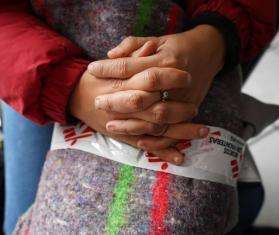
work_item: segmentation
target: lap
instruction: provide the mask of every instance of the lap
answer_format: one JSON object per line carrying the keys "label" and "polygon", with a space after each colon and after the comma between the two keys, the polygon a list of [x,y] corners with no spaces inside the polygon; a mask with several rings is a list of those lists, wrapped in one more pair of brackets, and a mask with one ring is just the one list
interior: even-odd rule
{"label": "lap", "polygon": [[34,201],[40,176],[46,153],[49,149],[52,132],[52,125],[44,126],[39,126],[34,124],[17,113],[5,104],[2,103],[4,138],[4,148],[5,180],[5,225],[4,225],[6,234],[11,234],[12,231],[20,215],[25,212]]}

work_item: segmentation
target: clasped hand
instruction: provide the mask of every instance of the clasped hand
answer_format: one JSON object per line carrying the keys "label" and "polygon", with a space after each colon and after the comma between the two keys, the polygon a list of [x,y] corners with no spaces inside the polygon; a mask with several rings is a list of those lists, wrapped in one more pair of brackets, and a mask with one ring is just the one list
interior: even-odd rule
{"label": "clasped hand", "polygon": [[[204,124],[194,124],[190,122],[198,113],[198,108],[207,93],[213,78],[222,67],[223,57],[222,52],[214,53],[205,46],[201,47],[205,42],[196,41],[196,36],[202,34],[212,37],[214,33],[221,37],[219,32],[211,26],[206,26],[207,28],[197,28],[193,31],[160,37],[128,37],[108,53],[109,59],[98,61],[91,63],[81,79],[73,94],[70,104],[72,114],[100,133],[153,153],[159,156],[164,160],[178,165],[183,162],[184,156],[174,147],[176,142],[180,140],[203,138],[208,135],[209,130]],[[169,96],[167,101],[162,101],[162,91],[168,91]],[[198,49],[202,51],[205,58],[196,55]],[[217,37],[211,47],[218,43],[218,39],[223,40]],[[202,68],[205,73],[200,72]]]}

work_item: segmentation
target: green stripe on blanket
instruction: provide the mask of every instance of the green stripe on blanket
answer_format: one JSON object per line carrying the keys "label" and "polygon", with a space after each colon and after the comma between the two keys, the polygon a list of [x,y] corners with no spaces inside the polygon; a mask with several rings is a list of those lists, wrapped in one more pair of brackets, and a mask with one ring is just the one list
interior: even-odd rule
{"label": "green stripe on blanket", "polygon": [[126,209],[126,205],[131,187],[135,179],[134,172],[134,167],[133,167],[126,165],[122,165],[119,172],[118,179],[117,183],[114,190],[114,198],[111,205],[110,204],[106,226],[106,230],[107,234],[112,235],[117,235],[121,227],[124,223],[124,214]]}
{"label": "green stripe on blanket", "polygon": [[[125,223],[124,219],[124,215],[126,210],[126,205],[128,198],[129,194],[132,190],[131,187],[135,180],[134,171],[134,167],[126,165],[122,165],[119,172],[118,180],[114,189],[114,197],[109,209],[106,225],[106,231],[108,235],[116,235],[120,232],[121,226]],[[139,5],[136,24],[133,31],[135,36],[141,36],[144,32],[144,28],[149,21],[151,16],[153,4],[154,0],[142,0]]]}
{"label": "green stripe on blanket", "polygon": [[138,9],[137,19],[136,23],[137,22],[134,28],[134,35],[137,36],[142,36],[144,32],[144,28],[145,26],[149,21],[151,16],[154,0],[141,0]]}

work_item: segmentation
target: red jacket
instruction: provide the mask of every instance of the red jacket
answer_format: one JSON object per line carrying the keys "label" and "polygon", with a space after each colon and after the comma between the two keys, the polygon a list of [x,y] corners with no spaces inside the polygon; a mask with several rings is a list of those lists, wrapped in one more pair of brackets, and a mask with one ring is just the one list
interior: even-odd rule
{"label": "red jacket", "polygon": [[[0,9],[0,98],[10,105],[17,111],[26,117],[38,123],[42,124],[54,121],[62,123],[66,123],[66,109],[69,98],[72,91],[80,77],[87,67],[88,61],[84,60],[82,52],[77,46],[64,37],[58,34],[42,22],[32,14],[28,1],[12,0],[1,0]],[[193,18],[205,12],[215,12],[231,21],[235,24],[240,42],[240,57],[242,61],[251,59],[261,51],[269,43],[275,31],[275,8],[276,0],[270,0],[263,2],[258,0],[185,0],[185,5],[187,5],[187,15]]]}

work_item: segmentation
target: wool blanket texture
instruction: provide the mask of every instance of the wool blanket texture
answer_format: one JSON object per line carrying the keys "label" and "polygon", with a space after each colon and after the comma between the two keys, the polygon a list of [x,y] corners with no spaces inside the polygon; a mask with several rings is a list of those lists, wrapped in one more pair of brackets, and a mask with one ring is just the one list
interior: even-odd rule
{"label": "wool blanket texture", "polygon": [[[34,204],[29,210],[19,221],[13,234],[85,234],[134,235],[138,234],[167,235],[171,234],[184,235],[213,235],[226,234],[236,225],[238,216],[238,204],[236,188],[223,184],[178,176],[166,173],[133,167],[77,150],[67,149],[62,149],[49,152],[43,170],[37,196]],[[48,23],[59,32],[78,44],[93,60],[105,58],[107,51],[114,47],[125,37],[130,35],[145,36],[158,36],[182,31],[185,20],[184,12],[178,5],[168,0],[71,0],[45,0],[45,11],[48,16]],[[200,108],[199,115],[195,118],[194,122],[220,127],[240,136],[243,126],[239,109],[241,77],[237,69],[225,74],[220,74],[214,80],[210,90]],[[35,10],[39,11],[37,1],[32,1]]]}

